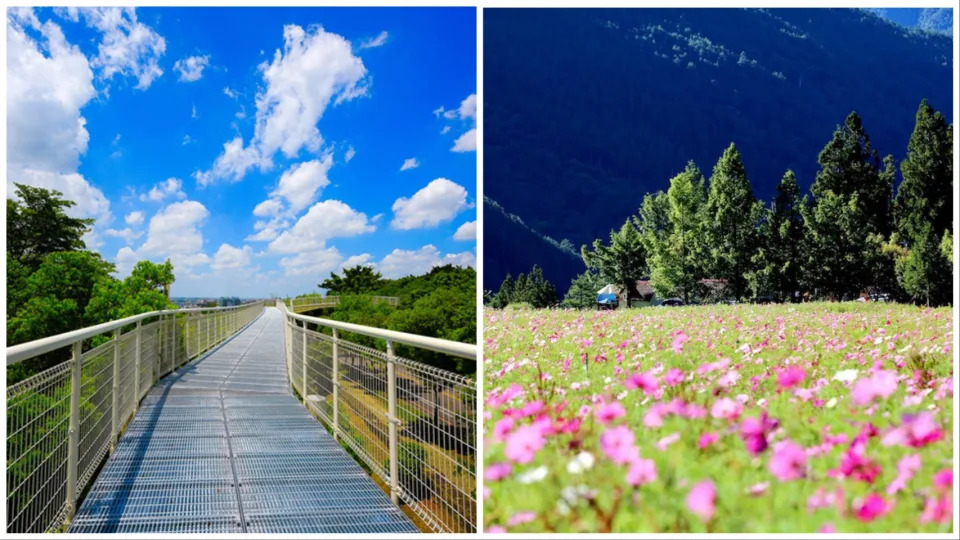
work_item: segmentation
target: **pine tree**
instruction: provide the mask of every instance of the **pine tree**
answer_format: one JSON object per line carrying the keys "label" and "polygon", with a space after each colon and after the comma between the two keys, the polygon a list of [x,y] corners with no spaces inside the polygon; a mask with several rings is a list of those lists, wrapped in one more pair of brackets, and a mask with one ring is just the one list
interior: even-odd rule
{"label": "pine tree", "polygon": [[493,298],[490,305],[495,308],[501,309],[510,303],[514,293],[514,282],[511,275],[507,274]]}
{"label": "pine tree", "polygon": [[[782,300],[787,298],[800,288],[803,254],[802,249],[804,229],[801,208],[803,201],[799,199],[800,192],[796,177],[792,170],[787,170],[777,188],[777,194],[770,209],[764,226],[761,243],[764,251],[763,263],[769,270],[771,291]],[[759,295],[761,291],[754,291]]]}
{"label": "pine tree", "polygon": [[758,217],[755,206],[756,200],[752,192],[741,157],[735,145],[731,143],[715,165],[709,183],[709,191],[705,208],[706,237],[709,245],[708,277],[726,280],[728,292],[738,299],[744,297],[747,287],[747,275],[753,271],[753,259],[758,247],[757,229],[755,221]]}
{"label": "pine tree", "polygon": [[609,280],[596,271],[587,270],[576,277],[572,282],[570,287],[565,295],[561,305],[567,308],[582,309],[596,307],[597,292],[610,282]]}
{"label": "pine tree", "polygon": [[703,175],[691,160],[683,172],[671,179],[670,187],[666,194],[668,206],[667,215],[669,222],[668,232],[659,240],[652,242],[655,251],[649,257],[651,285],[658,294],[663,297],[678,294],[686,302],[703,291],[701,280],[705,277],[704,264],[706,243],[703,208],[706,200]]}
{"label": "pine tree", "polygon": [[537,308],[542,308],[554,306],[557,302],[557,296],[555,288],[544,276],[542,270],[538,265],[534,265],[528,278],[527,283],[527,287],[529,291],[527,301]]}
{"label": "pine tree", "polygon": [[902,181],[899,186],[894,206],[896,229],[902,242],[908,243],[917,234],[922,223],[930,223],[933,233],[939,236],[952,228],[952,182],[953,160],[952,125],[948,125],[943,114],[934,110],[927,101],[923,99],[917,112],[915,128],[908,143],[906,159],[901,163]]}
{"label": "pine tree", "polygon": [[939,305],[951,302],[952,290],[950,286],[952,265],[944,255],[941,248],[941,244],[929,223],[922,223],[914,233],[913,244],[908,254],[897,261],[897,276],[904,289],[915,302],[927,305]]}
{"label": "pine tree", "polygon": [[598,239],[594,241],[592,252],[585,244],[581,249],[581,256],[588,269],[592,269],[605,276],[628,292],[635,290],[636,281],[645,277],[648,271],[646,260],[646,254],[640,233],[633,220],[628,219],[622,226],[619,231],[610,231],[610,245],[605,245]]}

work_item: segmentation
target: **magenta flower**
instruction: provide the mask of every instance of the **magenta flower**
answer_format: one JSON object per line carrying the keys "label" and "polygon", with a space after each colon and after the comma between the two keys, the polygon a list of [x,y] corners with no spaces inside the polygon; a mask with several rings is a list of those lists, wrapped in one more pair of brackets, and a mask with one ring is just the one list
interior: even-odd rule
{"label": "magenta flower", "polygon": [[645,395],[652,395],[656,393],[659,388],[659,384],[656,377],[648,373],[636,373],[631,375],[626,379],[625,384],[626,388],[631,389],[641,389]]}
{"label": "magenta flower", "polygon": [[937,424],[932,413],[928,411],[924,411],[916,415],[906,415],[904,423],[887,433],[882,441],[885,446],[899,445],[918,448],[940,440],[944,437],[943,429]]}
{"label": "magenta flower", "polygon": [[533,401],[526,404],[520,409],[519,415],[522,417],[533,416],[539,413],[544,407],[544,403],[538,400],[537,401]]}
{"label": "magenta flower", "polygon": [[943,469],[934,474],[933,483],[936,488],[942,490],[949,490],[953,488],[953,470],[948,468],[949,469]]}
{"label": "magenta flower", "polygon": [[623,465],[630,462],[638,453],[634,445],[635,441],[635,434],[626,426],[620,426],[608,429],[601,435],[601,444],[602,448],[609,458],[615,463]]}
{"label": "magenta flower", "polygon": [[895,393],[898,385],[896,372],[884,370],[880,370],[870,376],[859,379],[855,384],[851,392],[853,402],[858,405],[866,405],[878,398],[885,399]]}
{"label": "magenta flower", "polygon": [[715,418],[733,420],[737,419],[743,411],[743,405],[729,398],[724,397],[716,401],[711,408],[711,416]]}
{"label": "magenta flower", "polygon": [[864,498],[859,504],[854,503],[854,514],[857,519],[863,522],[870,522],[886,514],[891,509],[892,505],[887,502],[881,495],[875,493],[871,493]]}
{"label": "magenta flower", "polygon": [[666,451],[667,447],[680,439],[680,432],[676,432],[662,438],[656,443],[656,447],[661,451]]}
{"label": "magenta flower", "polygon": [[767,413],[763,412],[760,418],[752,417],[748,417],[744,418],[740,426],[741,436],[749,453],[755,456],[764,452],[768,446],[768,434],[777,428],[779,424],[776,419],[771,419]]}
{"label": "magenta flower", "polygon": [[938,495],[927,497],[924,509],[920,519],[921,524],[932,522],[943,524],[951,523],[953,516],[953,507],[951,493],[943,493]]}
{"label": "magenta flower", "polygon": [[675,336],[672,343],[672,347],[673,351],[677,354],[682,354],[684,344],[690,340],[689,336],[686,335],[683,331],[679,331]]}
{"label": "magenta flower", "polygon": [[832,476],[838,476],[841,478],[850,478],[870,484],[872,484],[882,471],[880,465],[866,457],[863,444],[854,443],[842,456],[839,469],[830,471]]}
{"label": "magenta flower", "polygon": [[626,415],[626,411],[622,404],[618,401],[607,404],[601,404],[597,409],[595,415],[598,421],[603,424],[607,424],[618,418],[622,417]]}
{"label": "magenta flower", "polygon": [[630,467],[625,478],[629,484],[635,487],[653,482],[657,480],[657,474],[655,462],[649,459],[638,458],[631,462]]}
{"label": "magenta flower", "polygon": [[784,391],[799,385],[805,380],[806,374],[805,370],[799,366],[788,366],[778,372],[777,376],[778,390]]}
{"label": "magenta flower", "polygon": [[536,454],[544,445],[546,441],[539,427],[530,425],[521,427],[508,436],[506,440],[506,445],[505,454],[508,459],[514,462],[522,464],[530,463]]}
{"label": "magenta flower", "polygon": [[678,385],[683,382],[684,376],[684,372],[677,368],[672,368],[667,371],[664,377],[664,381],[667,385],[672,386]]}
{"label": "magenta flower", "polygon": [[533,512],[521,512],[513,515],[508,519],[507,525],[511,527],[527,523],[532,521],[536,518],[536,514]]}
{"label": "magenta flower", "polygon": [[686,503],[690,511],[699,517],[702,521],[710,521],[715,513],[716,491],[714,484],[711,480],[705,480],[696,484],[689,492],[686,499]]}
{"label": "magenta flower", "polygon": [[698,441],[698,448],[702,450],[705,449],[714,443],[720,438],[716,433],[709,432],[711,433],[705,433],[701,435]]}
{"label": "magenta flower", "polygon": [[502,463],[496,463],[485,466],[484,473],[484,478],[488,481],[499,481],[509,476],[512,471],[512,465],[503,461]]}
{"label": "magenta flower", "polygon": [[493,440],[499,442],[504,440],[514,425],[514,419],[506,417],[497,421],[494,426],[493,433]]}
{"label": "magenta flower", "polygon": [[894,495],[905,488],[908,481],[913,478],[920,469],[922,465],[922,457],[918,454],[911,454],[900,459],[897,466],[898,474],[888,487],[886,491],[888,495]]}
{"label": "magenta flower", "polygon": [[769,469],[771,473],[781,481],[789,481],[804,478],[807,460],[807,456],[803,447],[789,440],[779,441],[774,447],[772,455],[769,463]]}

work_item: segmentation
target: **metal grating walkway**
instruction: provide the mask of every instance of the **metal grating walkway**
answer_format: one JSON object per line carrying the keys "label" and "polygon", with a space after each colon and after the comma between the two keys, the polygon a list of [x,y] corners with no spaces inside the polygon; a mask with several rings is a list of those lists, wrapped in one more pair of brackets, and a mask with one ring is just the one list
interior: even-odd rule
{"label": "metal grating walkway", "polygon": [[137,413],[84,500],[68,531],[74,533],[416,533],[416,527],[290,392],[286,372],[281,314],[270,307],[259,319],[217,349],[160,381],[143,400]]}

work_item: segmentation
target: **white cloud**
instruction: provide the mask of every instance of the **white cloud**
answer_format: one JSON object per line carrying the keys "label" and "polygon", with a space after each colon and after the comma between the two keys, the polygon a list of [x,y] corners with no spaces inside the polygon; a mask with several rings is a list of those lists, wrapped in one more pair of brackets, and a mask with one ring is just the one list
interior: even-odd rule
{"label": "white cloud", "polygon": [[454,145],[450,150],[454,152],[470,152],[476,150],[476,127],[468,131],[456,139]]}
{"label": "white cloud", "polygon": [[170,176],[167,180],[160,182],[151,188],[148,193],[142,194],[139,197],[142,202],[151,201],[156,202],[161,201],[169,197],[180,199],[186,198],[186,194],[182,189],[182,180]]}
{"label": "white cloud", "polygon": [[338,268],[342,259],[341,255],[335,247],[311,251],[305,251],[291,257],[285,257],[280,260],[280,264],[284,269],[284,273],[289,276],[308,275],[314,275],[320,277]]}
{"label": "white cloud", "polygon": [[415,158],[407,158],[403,163],[399,171],[404,171],[409,169],[413,169],[419,167],[420,165],[419,161]]}
{"label": "white cloud", "polygon": [[198,227],[210,216],[208,210],[198,201],[187,200],[170,204],[159,211],[150,219],[147,240],[138,250],[141,255],[170,257],[176,265],[178,260],[182,266],[190,267],[207,262],[210,258],[200,252],[203,247],[203,236]]}
{"label": "white cloud", "polygon": [[256,102],[257,111],[254,136],[246,147],[240,137],[226,144],[223,153],[215,162],[211,171],[194,173],[201,185],[223,178],[235,181],[241,179],[250,167],[257,165],[263,170],[270,170],[274,154],[280,150],[286,158],[294,158],[303,148],[315,153],[324,142],[317,125],[330,103],[338,104],[364,95],[369,84],[366,70],[361,59],[353,54],[351,44],[340,35],[327,32],[320,26],[311,27],[306,31],[298,25],[286,25],[284,29],[284,51],[276,50],[272,62],[259,65],[265,86],[257,95]]}
{"label": "white cloud", "polygon": [[467,202],[467,192],[465,188],[445,178],[437,178],[416,193],[409,199],[402,197],[396,200],[392,207],[394,218],[390,225],[394,228],[403,230],[433,227],[443,222],[450,220],[463,210],[472,207]]}
{"label": "white cloud", "polygon": [[191,56],[181,60],[177,60],[174,66],[174,70],[180,73],[179,80],[185,82],[193,82],[199,80],[202,76],[203,71],[209,64],[209,56],[205,55],[203,56]]}
{"label": "white cloud", "polygon": [[476,238],[476,221],[471,221],[463,224],[459,227],[453,236],[454,240],[462,241],[475,240]]}
{"label": "white cloud", "polygon": [[464,99],[457,110],[457,114],[460,119],[469,119],[476,120],[477,108],[477,97],[475,92]]}
{"label": "white cloud", "polygon": [[139,258],[135,252],[129,247],[123,246],[125,247],[120,248],[115,257],[114,262],[116,266],[116,273],[120,279],[123,279],[131,273],[133,267],[139,260]]}
{"label": "white cloud", "polygon": [[128,245],[132,244],[134,240],[142,236],[144,231],[134,231],[129,227],[120,230],[114,229],[107,229],[104,233],[106,236],[122,238],[125,242]]}
{"label": "white cloud", "polygon": [[444,114],[445,109],[442,105],[436,109],[432,111],[436,118],[440,118],[440,116]]}
{"label": "white cloud", "polygon": [[452,130],[451,126],[447,125],[445,125],[441,130],[441,134],[445,134]]}
{"label": "white cloud", "polygon": [[161,76],[163,72],[158,63],[159,59],[165,52],[165,40],[150,27],[138,21],[135,9],[131,7],[100,7],[98,8],[80,8],[88,26],[95,28],[102,33],[97,56],[92,60],[92,65],[100,69],[100,78],[110,79],[117,74],[135,77],[138,81],[136,88],[147,89],[155,79]]}
{"label": "white cloud", "polygon": [[194,119],[198,118],[198,115],[197,110],[195,105],[192,105],[191,112],[191,118]]}
{"label": "white cloud", "polygon": [[215,254],[210,267],[215,270],[232,269],[242,269],[247,268],[250,263],[252,252],[250,246],[245,245],[241,248],[237,248],[223,242]]}
{"label": "white cloud", "polygon": [[352,256],[344,260],[340,267],[341,272],[347,268],[352,268],[358,266],[375,266],[375,264],[371,262],[372,254],[367,253]]}
{"label": "white cloud", "polygon": [[284,209],[282,202],[276,199],[267,199],[256,206],[253,211],[253,215],[260,217],[275,216]]}
{"label": "white cloud", "polygon": [[145,216],[144,212],[140,211],[133,211],[125,216],[125,224],[132,226],[139,226],[144,222]]}
{"label": "white cloud", "polygon": [[371,225],[366,215],[353,209],[343,202],[336,200],[326,200],[313,205],[307,213],[299,219],[293,227],[281,234],[269,244],[268,249],[275,253],[292,253],[323,248],[327,239],[338,237],[350,237],[374,231],[375,227]]}
{"label": "white cloud", "polygon": [[182,145],[186,145],[192,142],[192,140],[190,136],[186,134],[182,140]]}
{"label": "white cloud", "polygon": [[[7,138],[7,197],[15,197],[15,182],[60,191],[77,205],[67,211],[72,217],[91,217],[97,219],[97,226],[107,225],[111,218],[109,201],[102,192],[76,171],[81,157],[86,152],[89,140],[86,121],[79,111],[94,97],[93,74],[86,58],[78,48],[67,42],[59,26],[48,20],[41,24],[30,8],[20,8],[9,12],[7,34],[7,133],[16,135]],[[24,27],[30,27],[39,32],[41,38],[39,42],[28,36]]]}
{"label": "white cloud", "polygon": [[442,257],[438,249],[432,245],[427,245],[415,251],[396,249],[384,257],[378,268],[385,278],[393,279],[411,275],[418,275],[426,273],[434,267],[448,264],[475,267],[476,263],[475,256],[470,251],[456,254],[448,254]]}
{"label": "white cloud", "polygon": [[360,49],[373,48],[379,47],[383,45],[387,42],[388,38],[388,31],[383,31],[375,37],[362,41],[359,47]]}
{"label": "white cloud", "polygon": [[330,183],[327,174],[333,163],[332,154],[328,153],[319,160],[313,160],[293,165],[282,175],[277,188],[271,193],[271,197],[282,197],[288,201],[290,211],[295,215],[315,201],[320,191]]}
{"label": "white cloud", "polygon": [[356,153],[355,149],[351,146],[346,150],[344,157],[344,159],[345,163],[349,163],[354,157]]}
{"label": "white cloud", "polygon": [[237,98],[237,93],[229,88],[230,87],[224,87],[223,92],[225,95],[233,99]]}

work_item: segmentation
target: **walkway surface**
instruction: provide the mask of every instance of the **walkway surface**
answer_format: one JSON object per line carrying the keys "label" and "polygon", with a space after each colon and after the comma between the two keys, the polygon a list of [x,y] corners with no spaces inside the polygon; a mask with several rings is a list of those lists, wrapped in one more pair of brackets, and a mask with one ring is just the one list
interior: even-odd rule
{"label": "walkway surface", "polygon": [[286,375],[282,316],[276,308],[268,308],[259,319],[214,351],[161,380],[147,396],[77,512],[68,532],[80,533],[363,533],[418,532],[414,525],[291,393]]}

